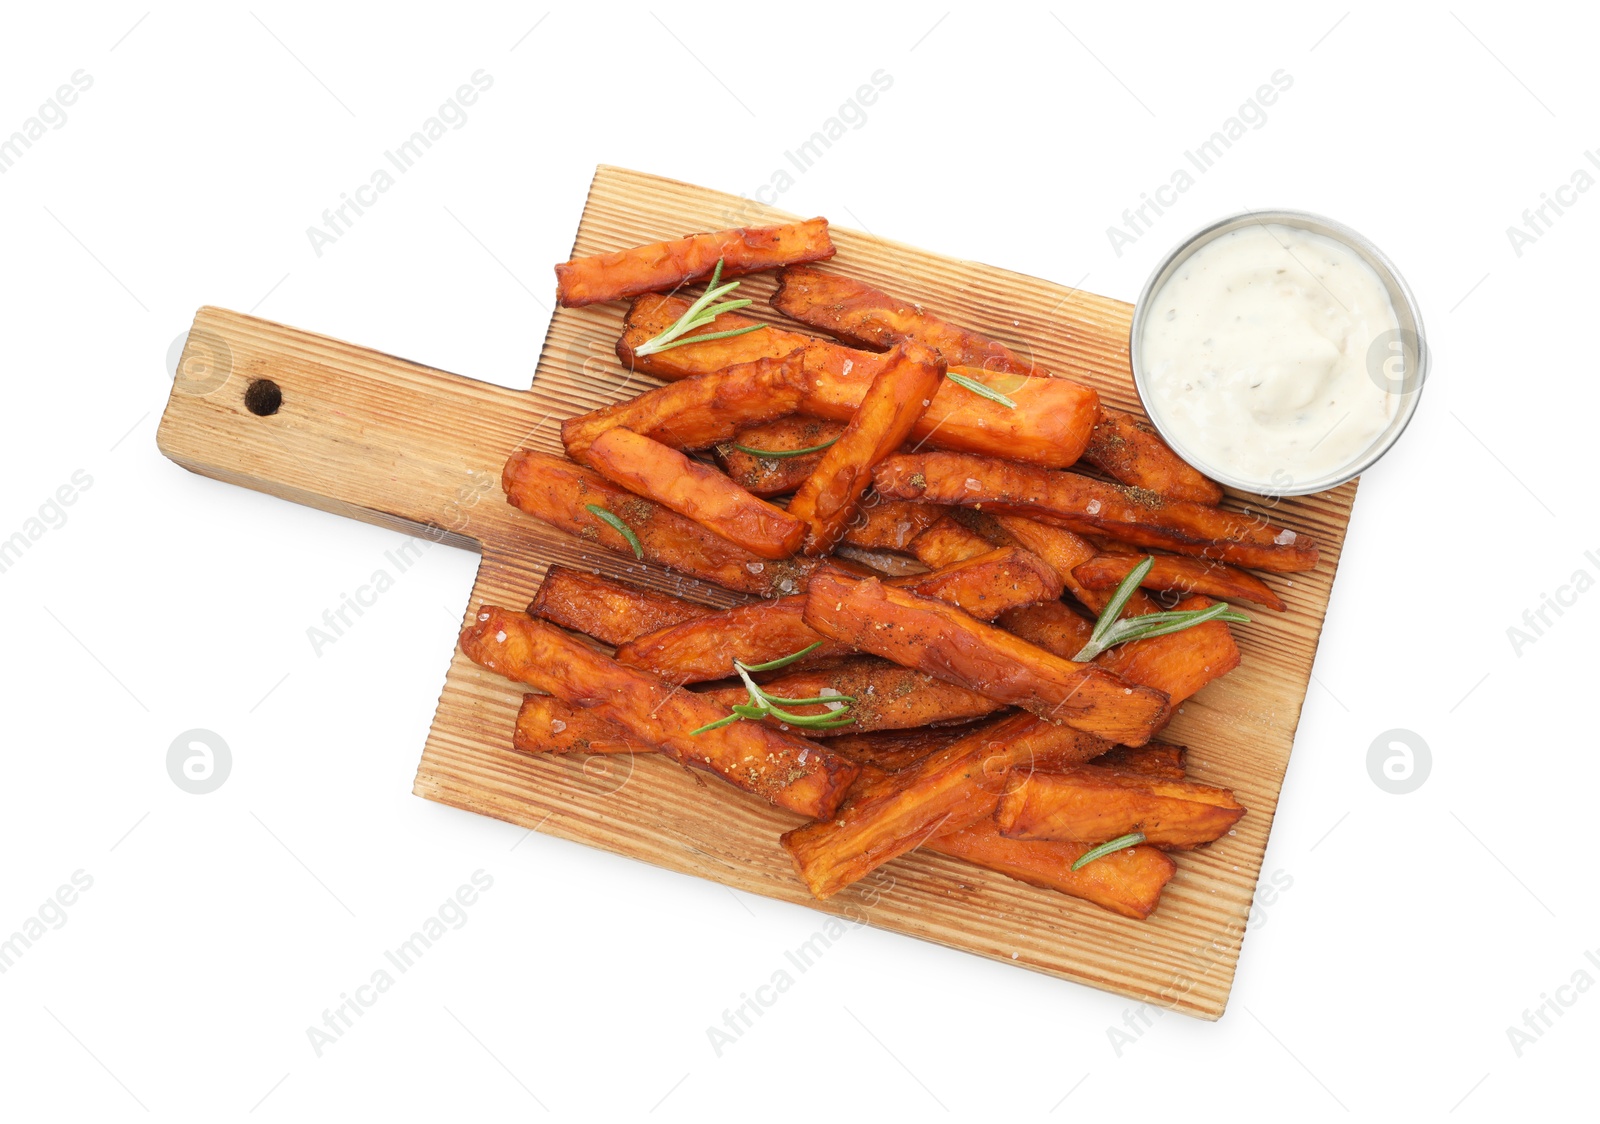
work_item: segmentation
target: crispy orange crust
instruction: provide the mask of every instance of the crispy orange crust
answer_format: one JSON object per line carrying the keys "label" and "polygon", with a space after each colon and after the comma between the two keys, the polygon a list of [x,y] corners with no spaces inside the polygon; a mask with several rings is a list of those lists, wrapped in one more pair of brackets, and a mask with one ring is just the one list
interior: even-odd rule
{"label": "crispy orange crust", "polygon": [[[753,665],[784,657],[821,643],[805,660],[809,662],[853,653],[851,646],[827,639],[804,623],[805,596],[799,595],[730,608],[644,634],[618,647],[616,658],[623,664],[650,671],[674,682],[700,682],[732,676],[734,660]],[[1010,608],[1060,597],[1060,586],[1051,570],[1029,553],[1008,547],[939,571],[894,581],[910,590],[956,604],[983,619],[991,619]]]}
{"label": "crispy orange crust", "polygon": [[1150,845],[1185,849],[1210,842],[1225,834],[1246,811],[1229,790],[1191,782],[1127,775],[1104,769],[1082,769],[1059,773],[1036,772],[1010,787],[1001,797],[994,817],[1002,834],[1012,838],[1102,843],[1132,832],[1142,832]]}
{"label": "crispy orange crust", "polygon": [[[1039,364],[984,336],[949,323],[911,303],[900,300],[856,280],[816,268],[799,266],[782,270],[771,304],[791,318],[821,329],[849,343],[881,351],[907,339],[917,339],[934,348],[951,367],[974,367],[994,373],[1048,378],[1051,373]],[[1150,489],[1172,498],[1213,505],[1221,501],[1222,489],[1179,458],[1149,424],[1127,413],[1102,406],[1082,455],[1121,482]]]}
{"label": "crispy orange crust", "polygon": [[1071,865],[1094,846],[1090,844],[1022,840],[1003,837],[994,821],[985,819],[954,833],[939,836],[923,844],[925,850],[949,855],[1032,885],[1080,898],[1125,917],[1140,920],[1148,918],[1158,904],[1162,890],[1176,873],[1176,863],[1159,849],[1143,845],[1125,849],[1096,860],[1074,872]]}
{"label": "crispy orange crust", "polygon": [[520,707],[513,735],[513,747],[524,754],[610,754],[654,752],[656,747],[641,742],[630,736],[621,727],[590,710],[574,707],[551,695],[527,694]]}
{"label": "crispy orange crust", "polygon": [[558,302],[566,307],[574,307],[675,288],[682,284],[710,277],[719,259],[723,261],[722,277],[728,278],[794,263],[824,260],[835,255],[826,218],[776,226],[743,228],[700,234],[556,264]]}
{"label": "crispy orange crust", "polygon": [[1214,506],[1223,499],[1223,488],[1177,456],[1150,423],[1129,413],[1104,406],[1083,457],[1120,482],[1156,492],[1169,499]]}
{"label": "crispy orange crust", "polygon": [[1029,764],[1037,755],[1052,755],[1058,761],[1084,760],[1105,750],[1105,743],[1068,727],[1056,726],[1026,714],[1012,714],[983,723],[958,741],[897,772],[857,786],[832,819],[808,824],[784,834],[781,840],[807,887],[816,898],[827,898],[884,864],[936,836],[958,830],[991,816],[1003,792],[1011,783],[1011,769]]}
{"label": "crispy orange crust", "polygon": [[1144,588],[1186,594],[1202,594],[1222,600],[1251,602],[1282,612],[1288,606],[1265,582],[1248,572],[1217,561],[1176,555],[1137,553],[1101,553],[1074,568],[1073,576],[1084,588],[1111,592],[1145,556],[1153,559],[1152,568],[1141,583]]}
{"label": "crispy orange crust", "polygon": [[718,462],[731,479],[755,495],[769,497],[791,492],[807,479],[823,457],[822,451],[797,456],[765,457],[743,451],[735,446],[772,452],[788,452],[816,447],[837,438],[844,430],[846,424],[797,414],[758,426],[742,429],[729,440],[720,442],[713,448]]}
{"label": "crispy orange crust", "polygon": [[637,636],[715,613],[716,609],[613,579],[557,565],[550,566],[528,610],[529,614],[589,635],[615,647]]}
{"label": "crispy orange crust", "polygon": [[1169,714],[1167,698],[1161,692],[1131,684],[1093,665],[1070,662],[943,602],[886,586],[875,579],[852,581],[821,573],[814,576],[807,594],[805,622],[821,634],[984,695],[1002,704],[1019,706],[1039,716],[1124,744],[1142,745]]}
{"label": "crispy orange crust", "polygon": [[890,772],[911,766],[934,752],[953,744],[974,731],[974,723],[956,725],[915,727],[910,729],[884,730],[856,733],[842,732],[828,739],[828,748],[864,765]]}
{"label": "crispy orange crust", "polygon": [[873,467],[900,447],[927,410],[944,376],[944,365],[927,348],[911,342],[890,353],[884,366],[876,373],[839,439],[827,449],[814,472],[798,489],[788,507],[789,513],[808,524],[804,552],[814,556],[828,553],[836,546],[857,514],[859,500],[871,482]]}
{"label": "crispy orange crust", "polygon": [[[832,692],[855,699],[849,710],[855,722],[842,728],[805,731],[808,737],[822,739],[838,734],[914,728],[933,724],[963,722],[995,713],[1002,705],[981,694],[910,669],[876,659],[857,657],[826,666],[775,673],[761,684],[765,690],[781,698],[815,698]],[[744,687],[709,690],[699,696],[713,701],[723,708],[748,701]],[[783,708],[801,715],[827,715],[831,710],[825,703]],[[776,718],[763,721],[779,727]]]}
{"label": "crispy orange crust", "polygon": [[509,501],[521,510],[582,539],[632,559],[634,550],[622,535],[586,508],[591,503],[612,513],[635,532],[646,560],[734,590],[766,597],[801,592],[818,561],[801,557],[778,561],[765,560],[660,505],[619,488],[595,472],[549,454],[520,449],[507,460],[501,480]]}
{"label": "crispy orange crust", "polygon": [[613,428],[624,428],[678,449],[702,449],[736,437],[739,431],[795,413],[802,397],[803,352],[775,359],[761,359],[653,389],[628,400],[569,418],[562,423],[562,440],[570,458],[585,464],[588,448],[601,433]]}
{"label": "crispy orange crust", "polygon": [[588,462],[605,477],[634,494],[654,501],[763,559],[783,560],[797,553],[806,535],[806,524],[799,518],[746,492],[716,469],[692,460],[676,450],[625,429],[610,429],[601,434],[588,449]]}
{"label": "crispy orange crust", "polygon": [[884,501],[874,496],[861,504],[856,519],[852,521],[843,538],[845,544],[870,549],[906,552],[915,538],[945,515],[945,509],[939,505],[900,501]]}
{"label": "crispy orange crust", "polygon": [[981,506],[986,512],[1020,514],[1083,534],[1106,533],[1124,541],[1279,572],[1304,571],[1317,566],[1317,548],[1310,538],[1272,525],[1262,519],[1197,504],[1166,500],[1154,493],[1100,482],[1084,476],[960,453],[938,452],[889,457],[877,467],[874,478],[878,492],[892,499],[923,500],[962,506]]}
{"label": "crispy orange crust", "polygon": [[[1054,467],[1065,467],[1075,463],[1088,442],[1099,407],[1098,396],[1087,388],[1063,379],[1025,378],[977,369],[963,369],[959,372],[1000,392],[1017,403],[1014,409],[982,397],[946,379],[931,400],[931,405],[912,431],[912,437],[932,446],[1013,458]],[[684,378],[764,357],[782,356],[803,345],[808,392],[802,406],[802,413],[848,422],[887,356],[858,350],[772,326],[740,336],[681,347],[639,358],[633,349],[675,322],[690,304],[678,297],[648,296],[635,301],[616,351],[625,368],[667,379]],[[735,313],[724,313],[704,329],[706,333],[762,323]]]}
{"label": "crispy orange crust", "polygon": [[779,806],[811,817],[830,815],[860,771],[858,766],[816,744],[755,722],[740,722],[693,736],[689,732],[725,716],[726,711],[698,695],[671,687],[656,677],[622,666],[556,627],[514,611],[484,605],[461,635],[461,649],[475,662],[516,681],[526,683],[617,724],[634,740],[655,746],[684,763],[711,770],[738,787]]}
{"label": "crispy orange crust", "polygon": [[914,539],[909,546],[910,552],[924,564],[935,569],[981,555],[992,549],[994,544],[961,524],[951,516],[945,515]]}

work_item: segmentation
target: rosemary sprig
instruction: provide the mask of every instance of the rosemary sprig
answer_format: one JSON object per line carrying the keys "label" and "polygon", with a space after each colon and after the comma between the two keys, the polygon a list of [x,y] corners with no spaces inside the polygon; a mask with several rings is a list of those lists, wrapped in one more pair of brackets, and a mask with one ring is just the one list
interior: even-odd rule
{"label": "rosemary sprig", "polygon": [[953,371],[947,371],[946,378],[960,386],[982,397],[996,402],[1010,409],[1017,409],[1016,403],[1008,397],[973,379]]}
{"label": "rosemary sprig", "polygon": [[644,560],[644,552],[640,541],[632,529],[617,516],[608,510],[596,504],[589,504],[585,505],[587,511],[611,527],[626,539],[638,559]]}
{"label": "rosemary sprig", "polygon": [[1096,860],[1118,851],[1144,842],[1146,838],[1144,833],[1136,831],[1106,842],[1086,852],[1072,864],[1071,870],[1076,871]]}
{"label": "rosemary sprig", "polygon": [[634,349],[634,356],[641,357],[687,344],[737,336],[760,329],[766,325],[749,325],[741,328],[681,338],[686,333],[710,323],[720,314],[744,308],[755,302],[749,299],[737,299],[714,303],[723,295],[737,288],[741,282],[720,283],[724,259],[719,258],[707,289],[685,312],[677,322],[667,329]]}
{"label": "rosemary sprig", "polygon": [[[759,664],[747,665],[737,660],[732,661],[734,667],[747,689],[748,703],[731,705],[729,716],[706,724],[690,732],[690,736],[726,726],[743,719],[759,720],[771,717],[793,726],[812,729],[831,729],[854,723],[854,717],[848,714],[850,704],[856,701],[853,696],[831,695],[806,698],[790,698],[773,695],[767,692],[751,678],[749,672],[772,670],[788,666],[823,644],[819,641],[790,655]],[[840,709],[821,715],[800,715],[783,708],[819,704],[840,704]]]}
{"label": "rosemary sprig", "polygon": [[731,447],[747,454],[769,459],[782,459],[793,458],[825,450],[837,442],[839,438],[835,437],[823,443],[808,447],[792,450],[784,450],[778,451],[757,449],[736,443],[731,443]]}
{"label": "rosemary sprig", "polygon": [[1124,620],[1118,619],[1128,601],[1153,566],[1153,558],[1147,557],[1133,568],[1117,587],[1100,615],[1088,643],[1072,658],[1077,662],[1088,662],[1111,647],[1125,642],[1175,633],[1212,620],[1220,620],[1230,623],[1248,623],[1250,619],[1226,603],[1220,602],[1201,610],[1190,610],[1155,612]]}

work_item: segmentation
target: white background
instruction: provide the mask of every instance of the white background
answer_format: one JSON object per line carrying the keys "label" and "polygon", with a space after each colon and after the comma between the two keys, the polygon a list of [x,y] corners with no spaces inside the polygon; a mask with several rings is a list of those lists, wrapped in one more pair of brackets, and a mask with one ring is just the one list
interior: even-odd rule
{"label": "white background", "polygon": [[[257,6],[12,5],[0,31],[0,136],[20,126],[78,69],[94,84],[0,179],[4,380],[0,539],[20,529],[80,469],[93,481],[0,580],[7,722],[0,804],[0,938],[81,870],[94,883],[0,979],[0,1115],[7,1119],[265,1119],[594,1116],[1056,1117],[1504,1117],[1591,1099],[1600,990],[1581,992],[1519,1056],[1506,1031],[1583,969],[1600,981],[1592,844],[1597,593],[1588,591],[1518,654],[1506,631],[1581,569],[1600,577],[1594,481],[1596,190],[1586,194],[1518,257],[1505,232],[1600,149],[1590,25],[1574,10],[1321,5],[884,8],[855,4],[541,8],[468,15],[443,7]],[[748,194],[880,68],[894,85],[777,205],[1129,300],[1167,246],[1216,215],[1275,204],[1328,213],[1372,237],[1399,264],[1421,300],[1434,353],[1433,377],[1403,444],[1364,479],[1265,869],[1293,882],[1250,928],[1228,1014],[1217,1025],[1166,1014],[1117,1051],[1109,1034],[1133,1003],[891,934],[852,931],[719,1058],[706,1034],[820,925],[820,916],[414,799],[410,787],[476,559],[437,545],[336,644],[315,655],[306,629],[379,566],[398,535],[185,474],[155,450],[169,348],[202,303],[237,308],[510,386],[527,386],[593,167],[605,161]],[[424,160],[320,257],[304,233],[478,69],[494,84]],[[1294,85],[1150,233],[1116,255],[1105,232],[1280,68]],[[494,882],[446,937],[319,1058],[306,1031],[478,869]],[[168,745],[197,726],[226,739],[233,771],[211,795],[186,794],[167,776]],[[1368,776],[1369,745],[1399,727],[1431,747],[1431,773],[1411,795],[1390,795]]]}

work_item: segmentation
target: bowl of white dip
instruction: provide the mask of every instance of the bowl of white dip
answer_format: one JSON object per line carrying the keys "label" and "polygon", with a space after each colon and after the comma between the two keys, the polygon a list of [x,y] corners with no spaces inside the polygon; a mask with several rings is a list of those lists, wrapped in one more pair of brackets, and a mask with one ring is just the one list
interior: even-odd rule
{"label": "bowl of white dip", "polygon": [[1360,475],[1393,445],[1415,412],[1429,363],[1422,322],[1413,296],[1389,260],[1361,234],[1328,219],[1294,210],[1243,213],[1206,226],[1170,252],[1153,273],[1138,298],[1131,326],[1130,348],[1135,384],[1151,421],[1170,446],[1188,463],[1225,485],[1262,495],[1302,495],[1329,489]]}

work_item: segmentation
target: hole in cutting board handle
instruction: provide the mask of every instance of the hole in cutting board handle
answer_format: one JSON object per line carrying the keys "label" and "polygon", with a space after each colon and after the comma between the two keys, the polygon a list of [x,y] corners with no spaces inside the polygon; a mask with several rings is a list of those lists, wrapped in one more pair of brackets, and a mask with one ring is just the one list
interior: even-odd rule
{"label": "hole in cutting board handle", "polygon": [[258,379],[251,382],[246,389],[244,397],[245,406],[254,415],[264,417],[274,415],[282,405],[283,395],[280,387],[270,379]]}

